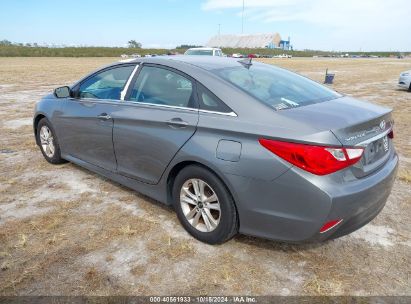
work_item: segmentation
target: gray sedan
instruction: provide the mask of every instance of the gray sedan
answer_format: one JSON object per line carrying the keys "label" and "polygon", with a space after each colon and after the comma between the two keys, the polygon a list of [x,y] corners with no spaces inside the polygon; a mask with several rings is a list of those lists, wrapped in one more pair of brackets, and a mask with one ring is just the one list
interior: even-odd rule
{"label": "gray sedan", "polygon": [[391,110],[342,95],[306,78],[279,68],[245,59],[235,59],[200,56],[172,56],[152,58],[138,58],[132,61],[116,63],[96,71],[69,87],[58,88],[36,104],[34,119],[34,133],[38,144],[46,160],[53,164],[70,161],[142,193],[174,208],[183,227],[197,239],[212,244],[221,243],[240,233],[277,240],[293,242],[321,241],[345,235],[361,227],[373,219],[383,208],[392,188],[398,164],[398,158],[393,146],[393,124]]}

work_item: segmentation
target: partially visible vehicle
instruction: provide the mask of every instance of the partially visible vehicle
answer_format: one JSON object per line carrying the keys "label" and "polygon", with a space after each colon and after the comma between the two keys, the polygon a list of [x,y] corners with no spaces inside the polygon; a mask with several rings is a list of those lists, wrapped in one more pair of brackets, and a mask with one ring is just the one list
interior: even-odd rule
{"label": "partially visible vehicle", "polygon": [[238,53],[233,53],[231,57],[236,58],[243,58],[244,56],[242,54]]}
{"label": "partially visible vehicle", "polygon": [[257,54],[251,54],[253,53],[247,55],[249,56],[246,57],[251,58],[257,58],[261,57]]}
{"label": "partially visible vehicle", "polygon": [[411,70],[400,73],[400,76],[398,84],[399,87],[407,89],[410,91],[411,91]]}
{"label": "partially visible vehicle", "polygon": [[292,55],[284,54],[280,54],[282,55],[274,55],[273,58],[292,58]]}
{"label": "partially visible vehicle", "polygon": [[210,48],[204,47],[201,47],[197,48],[191,48],[187,50],[184,54],[185,55],[197,55],[214,56],[218,56],[222,57],[223,55],[222,50],[218,48]]}

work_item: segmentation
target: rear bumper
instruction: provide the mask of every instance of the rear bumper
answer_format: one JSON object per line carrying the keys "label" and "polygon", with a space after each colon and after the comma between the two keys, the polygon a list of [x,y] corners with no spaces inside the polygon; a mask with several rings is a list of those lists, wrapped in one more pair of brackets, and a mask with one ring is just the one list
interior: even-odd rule
{"label": "rear bumper", "polygon": [[395,179],[398,166],[398,157],[395,153],[388,163],[375,175],[364,178],[366,185],[360,185],[349,194],[339,197],[337,196],[332,198],[332,207],[326,221],[336,218],[342,218],[344,222],[329,231],[322,234],[317,233],[313,238],[320,241],[340,237],[348,234],[362,227],[375,218],[383,209],[390,194]]}
{"label": "rear bumper", "polygon": [[[240,221],[240,233],[271,239],[297,243],[321,241],[342,236],[358,229],[369,222],[382,210],[391,191],[395,178],[398,165],[398,155],[393,151],[389,159],[382,168],[366,177],[359,179],[353,177],[350,170],[327,176],[316,176],[296,168],[291,169],[276,179],[268,182],[234,176],[229,177],[237,190],[235,195]],[[340,224],[324,233],[319,233],[320,229],[326,222],[338,219],[344,219]]]}

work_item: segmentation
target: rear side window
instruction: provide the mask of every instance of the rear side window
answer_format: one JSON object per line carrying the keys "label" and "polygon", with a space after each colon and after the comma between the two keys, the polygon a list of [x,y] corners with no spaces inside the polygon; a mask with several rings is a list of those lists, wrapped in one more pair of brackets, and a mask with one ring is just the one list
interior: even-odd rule
{"label": "rear side window", "polygon": [[84,81],[80,86],[78,93],[79,98],[107,99],[114,100],[120,100],[121,91],[122,91],[128,79],[132,72],[135,67],[134,65],[128,65],[114,68],[98,73]]}
{"label": "rear side window", "polygon": [[133,86],[129,100],[135,102],[148,103],[152,104],[182,107],[189,107],[193,108],[196,107],[193,95],[193,84],[191,80],[179,74],[167,69],[149,66],[145,66],[141,70],[135,83]]}
{"label": "rear side window", "polygon": [[200,109],[205,110],[224,113],[228,113],[233,112],[228,106],[209,90],[199,83],[197,83],[198,98],[199,100],[200,105]]}

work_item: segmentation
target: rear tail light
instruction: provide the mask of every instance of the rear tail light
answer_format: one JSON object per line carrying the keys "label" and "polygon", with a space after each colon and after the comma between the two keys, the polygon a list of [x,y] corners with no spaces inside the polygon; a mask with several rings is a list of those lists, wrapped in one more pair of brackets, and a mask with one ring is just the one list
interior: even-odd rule
{"label": "rear tail light", "polygon": [[394,133],[392,129],[388,134],[388,138],[393,139],[394,137]]}
{"label": "rear tail light", "polygon": [[362,147],[354,148],[330,147],[304,144],[287,142],[265,139],[259,139],[260,144],[273,153],[294,165],[300,168],[317,175],[324,175],[329,174],[350,166],[359,161],[363,154],[364,150]]}
{"label": "rear tail light", "polygon": [[333,220],[328,222],[324,224],[322,228],[320,229],[320,233],[324,233],[330,230],[335,227],[343,221],[342,219],[337,219],[339,220]]}

